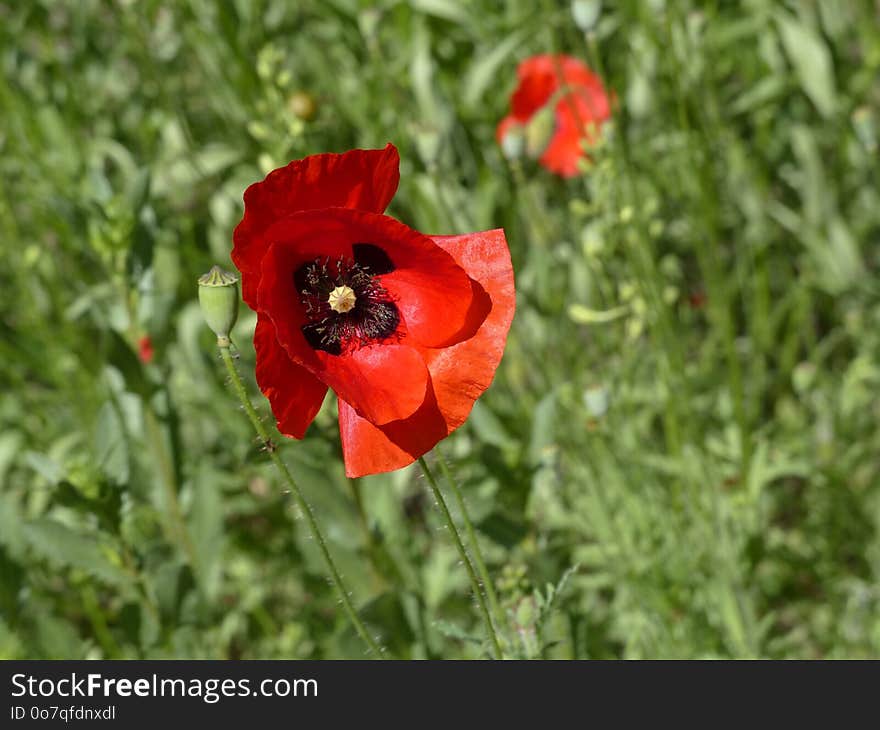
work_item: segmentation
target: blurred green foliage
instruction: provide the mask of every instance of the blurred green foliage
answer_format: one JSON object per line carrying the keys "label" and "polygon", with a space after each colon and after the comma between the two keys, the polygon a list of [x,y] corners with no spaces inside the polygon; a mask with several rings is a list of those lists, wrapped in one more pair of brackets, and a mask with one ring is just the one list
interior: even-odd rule
{"label": "blurred green foliage", "polygon": [[[416,228],[438,234],[505,226],[517,271],[519,311],[498,377],[465,426],[441,446],[463,486],[507,617],[501,632],[510,657],[880,657],[880,176],[877,141],[880,100],[880,10],[870,0],[586,2],[579,12],[599,17],[587,36],[574,24],[568,2],[284,0],[1,0],[0,16],[0,656],[7,658],[338,658],[364,655],[325,578],[322,564],[230,393],[196,302],[196,277],[216,262],[226,267],[244,187],[293,157],[396,142],[402,154],[401,188],[389,212]],[[363,616],[395,657],[485,657],[482,632],[463,571],[416,469],[349,482],[341,466],[334,405],[330,398],[304,441],[282,443],[282,454],[305,488]],[[494,141],[494,126],[506,111],[518,61],[534,53],[563,51],[587,60],[615,91],[618,113],[582,178],[561,182],[527,161],[509,166]],[[244,310],[233,335],[253,393],[252,314]],[[154,344],[151,363],[137,357],[144,335]]]}

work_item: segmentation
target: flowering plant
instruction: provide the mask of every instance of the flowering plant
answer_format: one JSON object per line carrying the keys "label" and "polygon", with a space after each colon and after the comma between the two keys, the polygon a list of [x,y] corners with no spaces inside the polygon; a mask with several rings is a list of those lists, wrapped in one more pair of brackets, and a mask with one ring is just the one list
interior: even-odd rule
{"label": "flowering plant", "polygon": [[552,172],[565,177],[577,175],[579,162],[585,155],[582,142],[593,143],[597,136],[598,127],[610,117],[610,101],[601,81],[582,61],[569,56],[541,54],[527,59],[519,65],[517,72],[519,82],[511,97],[511,113],[498,124],[496,135],[499,143],[508,148],[524,146],[528,155],[539,159],[540,164]]}
{"label": "flowering plant", "polygon": [[254,341],[257,358],[256,376],[284,435],[302,439],[330,387],[337,394],[340,429],[347,475],[354,477],[401,468],[421,456],[465,421],[475,401],[489,386],[499,363],[515,308],[513,273],[507,243],[502,229],[455,236],[427,236],[383,214],[399,183],[398,150],[391,144],[380,150],[354,150],[341,154],[320,154],[291,162],[245,190],[245,214],[234,233],[233,261],[241,272],[243,299],[259,314]]}

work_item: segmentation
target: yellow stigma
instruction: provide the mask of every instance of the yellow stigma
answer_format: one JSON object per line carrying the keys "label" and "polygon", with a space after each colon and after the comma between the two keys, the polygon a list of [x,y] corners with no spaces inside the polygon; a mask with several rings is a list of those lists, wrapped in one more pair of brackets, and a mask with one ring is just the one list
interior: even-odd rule
{"label": "yellow stigma", "polygon": [[356,296],[354,290],[346,285],[336,287],[329,293],[328,302],[331,309],[339,313],[347,313],[353,309],[356,303]]}

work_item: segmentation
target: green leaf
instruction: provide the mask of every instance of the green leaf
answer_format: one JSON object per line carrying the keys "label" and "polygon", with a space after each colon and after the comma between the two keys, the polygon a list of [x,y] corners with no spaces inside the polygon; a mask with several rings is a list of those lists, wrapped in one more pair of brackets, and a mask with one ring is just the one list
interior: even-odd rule
{"label": "green leaf", "polygon": [[12,659],[24,659],[26,655],[23,649],[21,642],[16,633],[12,631],[5,621],[0,616],[0,661],[4,661]]}
{"label": "green leaf", "polygon": [[737,114],[751,113],[771,103],[779,98],[785,89],[786,85],[781,75],[771,75],[747,87],[730,105],[731,114]]}
{"label": "green leaf", "polygon": [[568,309],[568,314],[571,320],[579,324],[601,324],[611,322],[625,315],[628,311],[628,307],[624,306],[620,306],[607,310],[602,311],[592,309],[580,304],[575,303],[570,305]]}
{"label": "green leaf", "polygon": [[466,26],[470,26],[474,23],[463,3],[452,0],[411,0],[411,5],[414,9],[423,13],[454,22]]}
{"label": "green leaf", "polygon": [[555,429],[557,410],[556,392],[550,392],[541,399],[535,408],[532,423],[529,451],[529,461],[533,464],[541,464],[545,449],[554,443],[556,436]]}
{"label": "green leaf", "polygon": [[12,494],[0,492],[0,545],[4,546],[14,558],[23,557],[25,544],[22,532],[22,516],[18,502]]}
{"label": "green leaf", "polygon": [[7,472],[14,462],[23,442],[23,438],[21,434],[16,431],[9,431],[0,435],[0,483],[2,483]]}
{"label": "green leaf", "polygon": [[150,169],[146,167],[141,167],[131,179],[128,184],[126,192],[132,211],[136,214],[140,212],[149,199],[151,183],[151,173]]}
{"label": "green leaf", "polygon": [[401,595],[396,591],[381,594],[362,607],[359,612],[369,627],[395,627],[394,631],[382,636],[382,644],[394,656],[402,656],[409,651],[415,638],[412,628],[401,603]]}
{"label": "green leaf", "polygon": [[43,477],[50,485],[55,486],[64,478],[64,472],[61,466],[54,460],[43,454],[29,451],[25,453],[25,459],[30,467]]}
{"label": "green leaf", "polygon": [[123,422],[113,401],[108,401],[103,404],[98,414],[95,432],[95,453],[98,466],[109,479],[119,485],[127,483],[130,474],[129,453],[128,443]]}
{"label": "green leaf", "polygon": [[423,22],[414,23],[412,42],[412,57],[410,67],[410,77],[413,90],[422,118],[434,121],[440,119],[441,109],[434,90],[434,77],[435,67],[431,54],[431,38]]}
{"label": "green leaf", "polygon": [[434,624],[435,628],[445,637],[479,646],[483,644],[482,637],[469,633],[459,625],[443,620],[437,620]]}
{"label": "green leaf", "polygon": [[115,551],[110,543],[71,528],[59,522],[46,518],[41,518],[26,524],[23,529],[25,538],[33,550],[47,559],[56,566],[76,568],[83,570],[108,583],[119,585],[127,585],[131,579],[117,564],[113,557]]}
{"label": "green leaf", "polygon": [[512,549],[524,539],[527,533],[527,528],[524,522],[512,520],[509,516],[495,511],[477,525],[479,532],[485,535],[494,542],[508,549]]}
{"label": "green leaf", "polygon": [[834,113],[837,103],[832,61],[830,53],[823,39],[818,32],[791,16],[780,12],[775,16],[783,45],[799,79],[804,91],[824,117],[829,117]]}
{"label": "green leaf", "polygon": [[51,610],[49,604],[44,604],[32,610],[32,620],[35,631],[35,639],[38,645],[41,658],[48,659],[66,659],[83,658],[82,653],[83,649],[81,641],[75,626],[71,621],[61,617]]}
{"label": "green leaf", "polygon": [[481,440],[503,448],[511,443],[512,437],[497,416],[480,401],[476,401],[470,419],[471,425]]}
{"label": "green leaf", "polygon": [[498,79],[498,70],[512,52],[520,46],[526,33],[524,29],[510,35],[473,63],[462,83],[462,101],[465,106],[472,107],[482,100],[484,94],[491,85],[493,92],[497,91]]}
{"label": "green leaf", "polygon": [[828,194],[828,185],[820,150],[814,132],[805,125],[791,125],[790,132],[791,146],[799,165],[800,171],[799,190],[806,221],[811,227],[817,227],[829,216],[831,200]]}
{"label": "green leaf", "polygon": [[197,560],[197,579],[200,586],[208,597],[215,596],[218,589],[223,557],[223,505],[221,493],[221,480],[216,472],[207,465],[202,465],[197,473],[193,490],[193,500],[190,512],[191,533]]}

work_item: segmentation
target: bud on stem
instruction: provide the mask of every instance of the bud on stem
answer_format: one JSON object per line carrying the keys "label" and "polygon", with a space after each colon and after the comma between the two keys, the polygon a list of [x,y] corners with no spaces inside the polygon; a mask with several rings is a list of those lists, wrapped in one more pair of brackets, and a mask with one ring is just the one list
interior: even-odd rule
{"label": "bud on stem", "polygon": [[216,265],[198,279],[200,307],[206,322],[210,328],[217,336],[218,346],[229,347],[229,333],[237,320],[239,304],[238,279],[236,275],[225,271]]}
{"label": "bud on stem", "polygon": [[586,33],[593,30],[599,18],[601,11],[601,0],[573,0],[571,7],[573,18],[575,23],[582,32]]}
{"label": "bud on stem", "polygon": [[502,151],[505,157],[509,160],[517,160],[522,156],[525,144],[525,138],[523,125],[517,122],[509,127],[502,137],[501,142]]}

